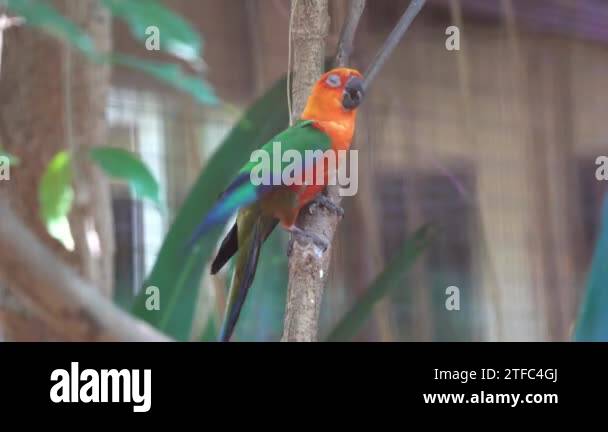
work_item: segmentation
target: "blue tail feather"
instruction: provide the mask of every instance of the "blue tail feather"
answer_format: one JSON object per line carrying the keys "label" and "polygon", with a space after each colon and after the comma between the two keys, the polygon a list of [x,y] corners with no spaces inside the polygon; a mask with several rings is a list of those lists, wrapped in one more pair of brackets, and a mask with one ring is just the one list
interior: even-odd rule
{"label": "blue tail feather", "polygon": [[249,174],[245,173],[235,179],[208,213],[202,223],[198,225],[186,246],[187,249],[191,249],[199,240],[215,227],[226,222],[239,208],[250,204],[256,200],[258,196],[256,188],[249,180]]}

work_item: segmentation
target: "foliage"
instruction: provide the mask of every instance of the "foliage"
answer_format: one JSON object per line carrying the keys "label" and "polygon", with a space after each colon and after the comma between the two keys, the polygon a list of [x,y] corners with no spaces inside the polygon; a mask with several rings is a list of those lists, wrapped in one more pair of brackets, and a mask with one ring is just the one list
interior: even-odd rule
{"label": "foliage", "polygon": [[329,334],[326,341],[347,341],[355,337],[359,329],[371,315],[374,306],[392,290],[403,289],[404,276],[410,269],[418,257],[423,253],[432,238],[432,230],[430,226],[426,225],[416,231],[412,237],[406,240],[399,253],[388,266],[377,278],[366,291]]}
{"label": "foliage", "polygon": [[108,8],[113,15],[125,21],[128,25],[134,37],[140,41],[145,42],[150,35],[148,29],[152,24],[160,31],[160,45],[163,50],[182,60],[195,64],[200,64],[201,60],[202,41],[200,35],[183,19],[165,7],[158,0],[101,0],[102,4]]}
{"label": "foliage", "polygon": [[[71,237],[69,233],[67,218],[71,210],[74,198],[72,167],[72,161],[70,153],[66,151],[60,151],[52,159],[47,166],[38,186],[38,193],[41,217],[50,234],[62,242],[66,247],[71,248]],[[97,163],[109,176],[128,182],[136,196],[149,199],[156,203],[160,204],[158,183],[144,164],[132,154],[122,149],[100,147],[91,150],[90,155],[93,161]],[[66,240],[69,236],[70,240]]]}
{"label": "foliage", "polygon": [[125,181],[129,184],[135,196],[143,199],[147,198],[160,206],[159,186],[156,180],[147,167],[141,160],[131,153],[123,149],[107,147],[99,147],[91,150],[90,155],[91,157],[105,173],[111,177]]}
{"label": "foliage", "polygon": [[10,11],[26,19],[26,24],[40,29],[55,37],[68,42],[73,46],[85,54],[91,56],[95,56],[96,52],[95,47],[90,37],[85,33],[75,24],[61,15],[50,3],[34,0],[7,0],[7,5]]}
{"label": "foliage", "polygon": [[[133,307],[133,313],[178,339],[185,340],[189,337],[203,270],[214,252],[221,232],[220,227],[211,233],[192,251],[183,249],[193,231],[252,151],[260,147],[288,125],[288,112],[285,97],[285,80],[281,80],[248,110],[231,132],[199,177],[166,236],[156,263]],[[74,47],[95,62],[109,62],[138,70],[190,95],[201,104],[210,105],[218,102],[211,86],[198,76],[187,74],[180,65],[140,59],[119,53],[103,54],[97,51],[90,37],[49,3],[32,0],[6,0],[10,11],[25,18],[27,25],[40,29]],[[166,8],[157,0],[99,0],[115,17],[126,22],[136,40],[147,41],[149,26],[155,26],[161,32],[160,43],[162,50],[200,70],[202,66],[202,38],[186,21]],[[429,228],[424,226],[407,242],[399,255],[330,334],[329,340],[344,340],[352,338],[371,313],[374,305],[387,293],[399,286],[404,274],[422,252],[429,239]],[[60,152],[50,161],[39,186],[41,216],[47,225],[67,218],[73,201],[71,160],[69,152]],[[127,182],[138,197],[160,202],[158,184],[145,165],[129,152],[114,148],[94,148],[89,155],[106,174]],[[284,299],[287,280],[283,233],[279,229],[270,237],[262,255],[257,277],[251,289],[253,295]],[[242,325],[238,326],[236,336],[245,339],[257,337],[255,324],[266,327],[282,316],[283,299],[276,310],[255,311],[255,304],[247,302],[243,310]],[[148,285],[160,288],[163,307],[158,311],[148,311],[145,307],[145,289]],[[205,338],[213,336],[213,326],[208,326]],[[266,318],[265,323],[259,320],[260,315]],[[286,270],[277,273],[277,267]]]}
{"label": "foliage", "polygon": [[47,224],[54,222],[67,216],[73,203],[74,193],[72,186],[72,179],[71,158],[69,153],[65,151],[61,151],[54,156],[48,165],[41,179],[39,190],[39,201],[42,220]]}
{"label": "foliage", "polygon": [[177,89],[186,93],[193,97],[196,101],[203,105],[216,105],[218,102],[213,90],[208,83],[194,76],[185,73],[181,67],[175,64],[163,63],[139,59],[135,57],[119,54],[112,56],[114,63],[129,67],[133,69],[138,70],[172,86]]}
{"label": "foliage", "polygon": [[[118,53],[107,55],[97,51],[90,37],[74,23],[66,18],[49,3],[35,0],[7,0],[9,9],[15,14],[24,18],[27,25],[38,28],[76,48],[93,61],[101,63],[110,62],[131,68],[147,74],[181,91],[188,93],[199,103],[212,105],[217,103],[217,99],[210,85],[198,76],[187,74],[179,64],[154,62]],[[145,40],[147,26],[154,25],[161,31],[160,44],[163,49],[181,60],[185,60],[200,68],[201,61],[202,39],[185,21],[155,0],[100,0],[102,5],[110,9],[113,15],[127,22],[133,35],[140,40]]]}
{"label": "foliage", "polygon": [[65,151],[61,151],[55,155],[48,165],[42,177],[39,185],[38,194],[40,213],[41,218],[49,234],[61,242],[69,250],[73,249],[73,240],[69,228],[69,223],[67,218],[72,206],[74,198],[74,191],[72,185],[72,176],[71,157],[69,153]]}
{"label": "foliage", "polygon": [[604,200],[600,232],[590,270],[588,277],[585,297],[581,308],[576,327],[574,339],[578,341],[608,341],[608,194]]}
{"label": "foliage", "polygon": [[160,289],[162,306],[160,311],[148,311],[145,307],[146,296],[143,290],[136,300],[133,310],[134,314],[178,339],[185,340],[189,337],[203,270],[215,249],[222,229],[217,228],[206,236],[194,250],[188,251],[185,247],[196,227],[237,172],[247,160],[252,151],[260,147],[288,125],[288,113],[285,92],[285,79],[278,82],[262,97],[251,106],[229,134],[194,184],[186,200],[179,211],[164,241],[153,269],[144,287],[155,286]]}

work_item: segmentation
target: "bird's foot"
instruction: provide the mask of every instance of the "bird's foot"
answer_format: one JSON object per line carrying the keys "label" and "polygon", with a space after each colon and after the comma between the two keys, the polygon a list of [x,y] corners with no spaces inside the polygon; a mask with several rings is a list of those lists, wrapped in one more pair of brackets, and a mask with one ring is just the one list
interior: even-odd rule
{"label": "bird's foot", "polygon": [[291,256],[293,249],[293,245],[294,239],[303,240],[307,243],[312,244],[320,249],[323,254],[327,250],[329,246],[329,241],[315,233],[304,230],[294,225],[289,231],[291,232],[291,237],[288,244],[287,255]]}
{"label": "bird's foot", "polygon": [[335,203],[328,197],[324,194],[320,193],[312,202],[309,206],[309,213],[313,214],[315,207],[323,207],[330,211],[334,212],[338,217],[343,218],[345,213],[343,208]]}

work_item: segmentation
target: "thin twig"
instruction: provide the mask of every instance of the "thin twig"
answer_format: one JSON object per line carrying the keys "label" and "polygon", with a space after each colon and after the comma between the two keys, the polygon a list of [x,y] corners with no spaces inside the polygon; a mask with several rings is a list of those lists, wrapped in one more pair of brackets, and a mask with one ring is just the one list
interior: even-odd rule
{"label": "thin twig", "polygon": [[290,13],[289,18],[288,41],[288,63],[286,84],[287,98],[287,104],[289,116],[289,126],[293,126],[294,121],[291,90],[292,63],[292,50],[293,36],[292,32],[293,28],[293,20],[297,6],[298,0],[293,0],[293,4]]}
{"label": "thin twig", "polygon": [[350,0],[348,15],[342,29],[335,61],[335,67],[344,67],[348,65],[353,51],[355,35],[362,15],[366,5],[366,0]]}
{"label": "thin twig", "polygon": [[383,66],[389,58],[396,47],[402,39],[412,23],[426,2],[426,0],[412,0],[410,4],[404,13],[394,29],[391,33],[365,73],[364,85],[364,89],[367,90]]}

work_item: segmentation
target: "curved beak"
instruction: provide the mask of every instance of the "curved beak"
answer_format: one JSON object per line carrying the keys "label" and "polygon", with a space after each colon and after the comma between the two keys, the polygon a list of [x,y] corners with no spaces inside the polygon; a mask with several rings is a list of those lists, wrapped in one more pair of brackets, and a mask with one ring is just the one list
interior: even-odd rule
{"label": "curved beak", "polygon": [[343,95],[343,107],[348,110],[352,110],[358,107],[361,103],[365,92],[364,91],[363,81],[360,77],[352,76],[348,81],[345,87]]}

